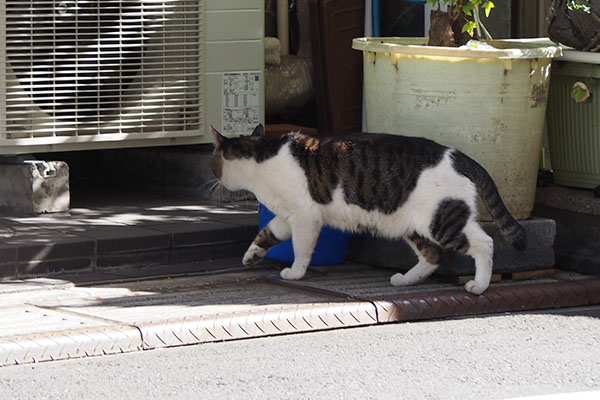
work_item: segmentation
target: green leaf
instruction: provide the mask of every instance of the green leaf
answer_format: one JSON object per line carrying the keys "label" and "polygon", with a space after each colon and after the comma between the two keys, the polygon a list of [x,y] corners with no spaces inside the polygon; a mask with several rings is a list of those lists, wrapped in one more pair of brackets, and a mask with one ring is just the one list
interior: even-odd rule
{"label": "green leaf", "polygon": [[471,16],[472,14],[472,10],[473,10],[475,6],[473,4],[469,3],[467,4],[465,4],[462,8],[463,13],[468,16]]}
{"label": "green leaf", "polygon": [[474,30],[477,26],[475,22],[472,21],[468,21],[462,28],[462,32],[469,32],[467,33],[471,36],[473,36],[474,32]]}
{"label": "green leaf", "polygon": [[491,11],[491,9],[495,7],[494,3],[491,1],[486,1],[483,5],[482,7],[484,8],[486,17],[489,17],[489,15]]}
{"label": "green leaf", "polygon": [[580,87],[576,87],[578,88],[575,88],[572,94],[573,99],[577,102],[582,102],[587,94],[588,92],[582,88]]}

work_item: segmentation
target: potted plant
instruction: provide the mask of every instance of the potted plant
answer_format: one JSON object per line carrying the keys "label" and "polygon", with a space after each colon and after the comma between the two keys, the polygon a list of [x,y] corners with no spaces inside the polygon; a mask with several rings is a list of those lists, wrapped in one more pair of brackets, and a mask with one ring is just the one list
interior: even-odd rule
{"label": "potted plant", "polygon": [[489,39],[493,39],[481,21],[480,14],[480,6],[484,11],[486,16],[489,16],[491,11],[495,6],[492,1],[482,0],[444,0],[447,5],[447,9],[444,12],[441,8],[441,0],[427,0],[427,2],[437,6],[437,10],[432,10],[430,17],[430,27],[428,45],[433,46],[458,47],[466,44],[473,38],[477,38],[482,33]]}
{"label": "potted plant", "polygon": [[590,2],[583,0],[555,0],[549,22],[549,35],[555,40],[574,48],[565,50],[562,58],[554,62],[552,69],[552,76],[549,94],[547,118],[550,155],[554,183],[561,185],[584,188],[600,188],[600,101],[600,53],[592,52],[600,50],[600,38],[596,33],[600,27],[600,7],[597,2]]}
{"label": "potted plant", "polygon": [[[561,54],[561,49],[547,39],[474,41],[479,36],[489,37],[479,17],[483,13],[489,15],[495,5],[490,0],[427,0],[439,8],[432,11],[429,38],[355,38],[352,47],[363,52],[364,90],[366,130],[370,132],[383,132],[426,137],[448,146],[456,147],[481,163],[490,173],[511,213],[518,219],[528,219],[533,207],[538,166],[552,58]],[[482,207],[483,219],[487,214]]]}

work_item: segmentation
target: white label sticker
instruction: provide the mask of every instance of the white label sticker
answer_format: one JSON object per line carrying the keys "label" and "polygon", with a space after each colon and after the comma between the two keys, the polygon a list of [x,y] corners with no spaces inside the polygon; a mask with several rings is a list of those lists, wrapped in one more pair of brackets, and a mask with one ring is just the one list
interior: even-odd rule
{"label": "white label sticker", "polygon": [[236,73],[223,73],[222,124],[222,131],[232,136],[249,135],[260,122],[260,76],[259,72],[236,72]]}

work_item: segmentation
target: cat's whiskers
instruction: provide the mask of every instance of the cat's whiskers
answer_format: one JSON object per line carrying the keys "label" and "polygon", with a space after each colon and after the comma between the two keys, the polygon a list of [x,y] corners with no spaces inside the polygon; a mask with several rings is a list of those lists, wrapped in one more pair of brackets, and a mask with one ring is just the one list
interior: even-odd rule
{"label": "cat's whiskers", "polygon": [[202,184],[199,188],[201,190],[205,190],[205,188],[207,192],[210,192],[215,183],[219,182],[217,181],[219,180],[215,178],[210,180],[209,180]]}
{"label": "cat's whiskers", "polygon": [[213,192],[216,189],[222,189],[222,185],[221,185],[219,180],[217,178],[211,187],[210,186],[209,192]]}
{"label": "cat's whiskers", "polygon": [[217,178],[209,180],[200,186],[200,190],[203,192],[205,197],[210,200],[213,204],[218,206],[223,203],[223,188],[220,182]]}
{"label": "cat's whiskers", "polygon": [[224,188],[220,183],[220,181],[216,180],[216,182],[210,187],[209,192],[210,198],[214,205],[220,206],[223,204],[224,196]]}

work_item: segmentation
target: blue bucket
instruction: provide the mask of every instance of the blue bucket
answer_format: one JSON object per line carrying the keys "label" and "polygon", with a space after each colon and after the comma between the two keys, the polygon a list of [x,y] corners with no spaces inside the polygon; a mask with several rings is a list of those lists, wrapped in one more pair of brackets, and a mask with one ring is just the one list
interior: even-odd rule
{"label": "blue bucket", "polygon": [[[346,257],[348,249],[350,237],[350,233],[341,231],[328,226],[324,226],[321,231],[311,260],[311,265],[332,265],[341,263]],[[294,261],[294,256],[292,242],[293,240],[289,239],[277,245],[267,252],[266,256],[272,259],[290,264]],[[272,212],[263,205],[259,203],[259,208],[258,212],[259,218],[259,230],[263,229],[274,216]]]}

